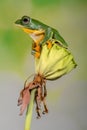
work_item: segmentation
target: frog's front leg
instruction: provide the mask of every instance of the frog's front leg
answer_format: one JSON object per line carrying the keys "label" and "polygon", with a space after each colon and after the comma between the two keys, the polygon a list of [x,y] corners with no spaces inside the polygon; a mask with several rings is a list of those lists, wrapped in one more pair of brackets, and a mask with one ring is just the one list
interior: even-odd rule
{"label": "frog's front leg", "polygon": [[41,50],[41,46],[40,48],[39,42],[37,42],[33,41],[32,47],[32,51],[33,50],[37,52],[40,52]]}
{"label": "frog's front leg", "polygon": [[[36,58],[39,58],[41,53],[42,46],[43,44],[47,44],[48,47],[50,49],[52,47],[52,43],[51,41],[53,36],[53,32],[52,29],[50,27],[46,29],[44,34],[41,34],[41,35],[40,34],[38,35],[38,40],[34,41],[33,46],[32,46],[32,53]],[[40,36],[39,35],[40,35]]]}
{"label": "frog's front leg", "polygon": [[50,41],[48,40],[52,39],[53,33],[51,28],[50,27],[45,30],[45,34],[44,38],[40,43],[41,46],[46,43],[48,42],[46,41]]}
{"label": "frog's front leg", "polygon": [[34,42],[32,46],[32,55],[33,55],[37,58],[41,57],[40,56],[41,50],[41,46],[38,44]]}
{"label": "frog's front leg", "polygon": [[43,40],[43,42],[42,40],[40,44],[41,46],[46,43],[49,50],[52,46],[52,43],[53,33],[52,29],[49,27],[45,32],[45,36]]}

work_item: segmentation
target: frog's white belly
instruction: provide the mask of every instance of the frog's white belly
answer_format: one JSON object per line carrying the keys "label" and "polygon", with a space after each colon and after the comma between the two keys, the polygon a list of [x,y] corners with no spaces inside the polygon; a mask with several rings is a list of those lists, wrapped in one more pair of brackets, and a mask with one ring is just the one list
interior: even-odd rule
{"label": "frog's white belly", "polygon": [[33,33],[29,34],[31,38],[35,41],[37,41],[40,37],[40,36]]}
{"label": "frog's white belly", "polygon": [[29,36],[35,41],[33,42],[37,42],[35,43],[42,41],[44,37],[44,36],[45,35],[41,34],[38,35],[34,33],[30,33]]}

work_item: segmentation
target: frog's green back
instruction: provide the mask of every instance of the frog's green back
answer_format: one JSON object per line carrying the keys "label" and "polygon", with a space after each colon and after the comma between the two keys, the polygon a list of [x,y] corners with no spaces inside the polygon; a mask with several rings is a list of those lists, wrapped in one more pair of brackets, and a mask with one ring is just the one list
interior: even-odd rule
{"label": "frog's green back", "polygon": [[31,18],[31,22],[35,25],[32,26],[36,29],[45,29],[46,31],[47,28],[51,28],[51,29],[53,32],[53,36],[55,40],[56,40],[62,45],[67,48],[68,46],[67,42],[66,42],[62,36],[61,36],[57,30],[51,27],[50,26],[43,23],[37,20]]}
{"label": "frog's green back", "polygon": [[67,49],[68,45],[66,41],[64,39],[56,29],[54,29],[54,39],[56,39],[62,46],[63,44],[65,48],[66,47]]}

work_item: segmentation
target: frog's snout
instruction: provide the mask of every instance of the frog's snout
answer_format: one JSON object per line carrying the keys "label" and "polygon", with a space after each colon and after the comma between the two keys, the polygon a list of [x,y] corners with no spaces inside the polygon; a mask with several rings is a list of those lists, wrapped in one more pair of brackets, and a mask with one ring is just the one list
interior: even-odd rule
{"label": "frog's snout", "polygon": [[19,19],[15,21],[15,24],[20,24],[20,19]]}

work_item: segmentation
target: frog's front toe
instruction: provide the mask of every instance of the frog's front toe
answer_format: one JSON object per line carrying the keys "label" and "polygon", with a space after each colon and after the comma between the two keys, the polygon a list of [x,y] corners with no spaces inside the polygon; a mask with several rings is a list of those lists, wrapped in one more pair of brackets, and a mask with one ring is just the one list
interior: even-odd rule
{"label": "frog's front toe", "polygon": [[47,44],[48,49],[51,49],[52,47],[52,42],[49,40],[46,42]]}
{"label": "frog's front toe", "polygon": [[37,51],[32,50],[31,54],[32,52],[32,56],[33,54],[35,58],[39,58],[40,56],[40,52],[35,52]]}

